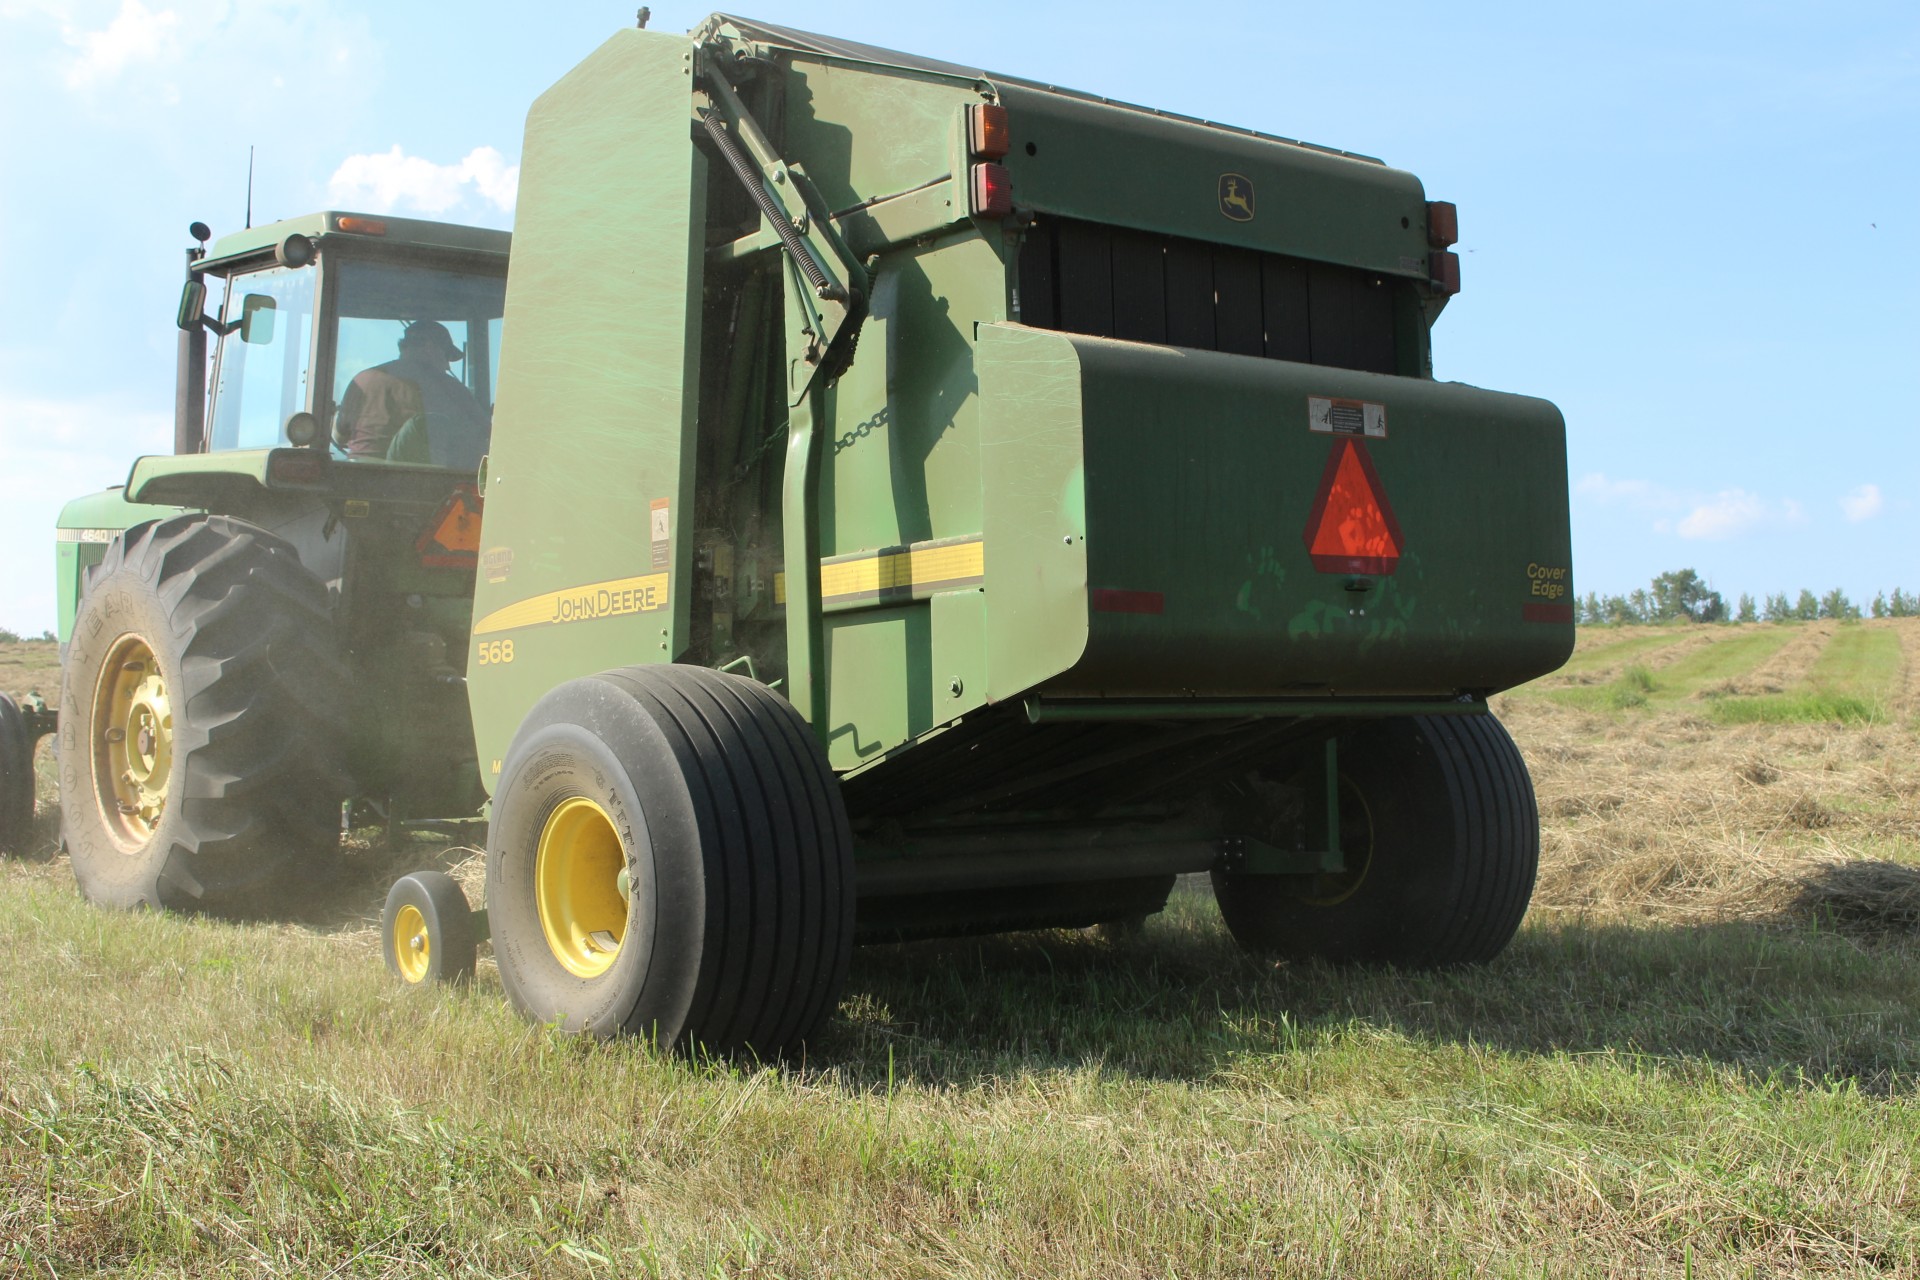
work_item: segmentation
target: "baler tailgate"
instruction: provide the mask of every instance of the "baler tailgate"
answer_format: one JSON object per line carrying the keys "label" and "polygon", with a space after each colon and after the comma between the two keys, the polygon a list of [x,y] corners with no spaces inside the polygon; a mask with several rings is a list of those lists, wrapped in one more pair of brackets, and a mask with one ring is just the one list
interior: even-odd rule
{"label": "baler tailgate", "polygon": [[[1086,583],[1082,604],[1064,589],[1049,600],[1065,629],[1085,618],[1085,653],[1046,684],[1048,693],[1117,696],[1450,696],[1509,687],[1558,666],[1572,642],[1564,425],[1546,401],[1418,379],[1004,327],[982,336],[985,419],[1027,424],[987,447],[1004,451],[988,475],[1023,472],[1015,453],[1046,448],[1034,431],[1077,434],[1083,468]],[[997,547],[1002,531],[989,524],[987,542]],[[1077,398],[1078,414],[1055,412]]]}

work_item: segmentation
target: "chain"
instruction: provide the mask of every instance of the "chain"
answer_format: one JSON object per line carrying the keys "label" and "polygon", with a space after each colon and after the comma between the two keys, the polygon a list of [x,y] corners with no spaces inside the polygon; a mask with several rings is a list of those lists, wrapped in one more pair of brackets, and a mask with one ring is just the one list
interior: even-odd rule
{"label": "chain", "polygon": [[772,450],[787,439],[789,422],[783,419],[749,456],[742,460],[735,468],[732,477],[733,483],[737,484],[744,479],[760,462]]}

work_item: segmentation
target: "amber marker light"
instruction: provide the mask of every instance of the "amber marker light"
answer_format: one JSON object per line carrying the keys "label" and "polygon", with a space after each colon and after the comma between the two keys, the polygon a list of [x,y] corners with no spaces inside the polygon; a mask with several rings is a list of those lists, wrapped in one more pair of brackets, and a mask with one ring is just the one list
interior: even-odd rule
{"label": "amber marker light", "polygon": [[1427,202],[1427,235],[1430,246],[1436,249],[1446,249],[1458,242],[1458,224],[1457,209],[1454,203],[1442,201]]}
{"label": "amber marker light", "polygon": [[995,163],[973,164],[970,173],[969,211],[973,216],[998,218],[1005,217],[1011,210],[1011,179],[1005,167]]}
{"label": "amber marker light", "polygon": [[336,227],[339,231],[353,233],[378,236],[384,236],[389,228],[384,220],[349,215],[337,218]]}
{"label": "amber marker light", "polygon": [[1007,155],[1011,147],[1008,113],[1005,107],[996,104],[984,103],[967,106],[968,151],[971,155],[979,159],[998,160]]}

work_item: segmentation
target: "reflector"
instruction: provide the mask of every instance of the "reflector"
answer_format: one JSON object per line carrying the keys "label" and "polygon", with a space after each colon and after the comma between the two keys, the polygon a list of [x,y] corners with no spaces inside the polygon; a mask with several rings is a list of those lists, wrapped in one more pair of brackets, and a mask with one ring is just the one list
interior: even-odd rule
{"label": "reflector", "polygon": [[476,568],[480,542],[482,502],[475,487],[469,483],[457,486],[442,505],[415,546],[425,567]]}
{"label": "reflector", "polygon": [[1320,572],[1385,575],[1394,572],[1404,541],[1364,442],[1351,438],[1335,441],[1303,534],[1314,566]]}
{"label": "reflector", "polygon": [[985,163],[972,166],[970,178],[970,214],[982,217],[1005,217],[1011,210],[1011,183],[1009,174],[1003,166],[993,163]]}
{"label": "reflector", "polygon": [[967,108],[968,149],[972,156],[983,159],[996,160],[1005,156],[1010,149],[1010,135],[1008,113],[1004,107],[996,104],[974,104]]}

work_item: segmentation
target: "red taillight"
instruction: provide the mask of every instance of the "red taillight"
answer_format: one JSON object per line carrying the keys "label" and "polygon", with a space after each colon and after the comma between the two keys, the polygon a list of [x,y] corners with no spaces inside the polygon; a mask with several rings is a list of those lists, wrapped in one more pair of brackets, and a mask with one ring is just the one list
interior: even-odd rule
{"label": "red taillight", "polygon": [[1458,255],[1450,251],[1440,250],[1429,255],[1429,273],[1430,285],[1436,293],[1449,296],[1456,294],[1461,290],[1460,267]]}
{"label": "red taillight", "polygon": [[970,179],[969,212],[974,216],[997,218],[1006,216],[1012,208],[1011,179],[1005,167],[995,163],[984,163],[971,166]]}
{"label": "red taillight", "polygon": [[1009,152],[1011,145],[1007,110],[1003,106],[987,103],[967,106],[968,151],[972,157],[989,160],[998,160]]}
{"label": "red taillight", "polygon": [[307,487],[325,483],[328,465],[328,457],[318,450],[307,448],[283,448],[274,450],[269,456],[267,467],[267,480],[270,485]]}
{"label": "red taillight", "polygon": [[1458,241],[1457,207],[1451,202],[1435,201],[1427,203],[1427,235],[1430,246],[1437,249],[1447,249]]}

